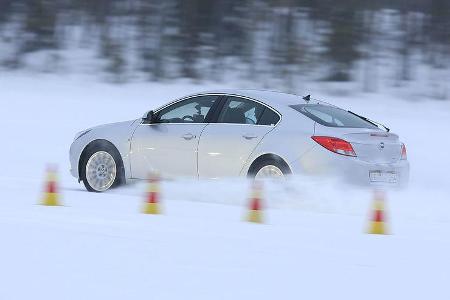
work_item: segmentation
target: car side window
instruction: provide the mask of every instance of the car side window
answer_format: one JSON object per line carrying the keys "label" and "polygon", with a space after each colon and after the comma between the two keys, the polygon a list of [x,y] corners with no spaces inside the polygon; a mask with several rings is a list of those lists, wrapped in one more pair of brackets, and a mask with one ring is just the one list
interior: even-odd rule
{"label": "car side window", "polygon": [[273,122],[277,117],[279,119],[278,115],[270,109],[265,106],[254,101],[237,97],[228,97],[218,119],[219,123],[249,124],[256,125],[270,125],[275,124],[279,121]]}
{"label": "car side window", "polygon": [[206,116],[218,97],[219,96],[213,95],[207,95],[205,96],[200,96],[191,98],[177,102],[165,108],[158,112],[157,123],[205,123]]}
{"label": "car side window", "polygon": [[267,107],[266,107],[261,117],[258,121],[258,125],[273,125],[277,124],[280,119],[280,116],[271,109]]}

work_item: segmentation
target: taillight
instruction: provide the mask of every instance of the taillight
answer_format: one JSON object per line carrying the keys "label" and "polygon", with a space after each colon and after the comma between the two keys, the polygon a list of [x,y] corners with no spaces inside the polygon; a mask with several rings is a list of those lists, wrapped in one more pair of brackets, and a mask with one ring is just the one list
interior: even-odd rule
{"label": "taillight", "polygon": [[312,136],[312,139],[325,148],[335,153],[343,155],[356,157],[356,153],[353,149],[352,145],[348,142],[344,140],[338,138],[325,136]]}
{"label": "taillight", "polygon": [[401,160],[406,160],[407,158],[407,153],[405,144],[402,143],[401,152]]}

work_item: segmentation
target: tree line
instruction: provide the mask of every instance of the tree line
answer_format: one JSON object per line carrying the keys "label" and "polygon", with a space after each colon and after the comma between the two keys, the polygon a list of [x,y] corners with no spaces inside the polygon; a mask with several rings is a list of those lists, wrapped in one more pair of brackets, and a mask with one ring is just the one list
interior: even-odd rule
{"label": "tree line", "polygon": [[[390,61],[389,66],[395,73],[393,85],[414,79],[416,65],[424,65],[433,70],[445,70],[449,68],[450,41],[450,0],[341,0],[337,1],[325,0],[147,0],[77,0],[0,0],[0,63],[3,69],[18,69],[26,67],[25,59],[28,54],[49,50],[58,58],[58,50],[74,47],[92,48],[103,63],[99,72],[105,72],[118,81],[127,81],[135,74],[141,74],[149,80],[169,80],[177,78],[188,78],[199,81],[206,80],[225,80],[230,76],[259,81],[263,85],[278,81],[289,88],[303,78],[327,81],[349,81],[360,80],[365,90],[370,91],[375,89],[372,79],[384,68],[376,67],[382,61]],[[363,71],[355,76],[355,68]],[[59,67],[55,64],[50,69]]]}

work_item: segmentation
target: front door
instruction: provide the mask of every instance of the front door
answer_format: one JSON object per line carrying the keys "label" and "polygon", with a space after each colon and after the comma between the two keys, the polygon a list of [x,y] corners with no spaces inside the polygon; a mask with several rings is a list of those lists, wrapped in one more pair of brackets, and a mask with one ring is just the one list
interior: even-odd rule
{"label": "front door", "polygon": [[197,156],[198,145],[201,133],[207,124],[206,122],[208,113],[218,97],[214,95],[203,95],[181,100],[167,106],[156,112],[156,123],[148,124],[140,124],[135,131],[132,138],[130,156],[132,178],[147,179],[149,172],[157,172],[166,177],[181,176],[194,177],[198,177]]}

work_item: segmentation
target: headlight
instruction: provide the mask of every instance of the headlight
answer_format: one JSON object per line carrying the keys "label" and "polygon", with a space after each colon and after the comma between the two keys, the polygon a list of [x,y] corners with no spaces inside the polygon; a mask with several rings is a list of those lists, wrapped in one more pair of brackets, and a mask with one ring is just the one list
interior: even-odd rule
{"label": "headlight", "polygon": [[76,140],[83,136],[92,130],[90,129],[88,129],[77,133],[75,136],[74,140]]}

